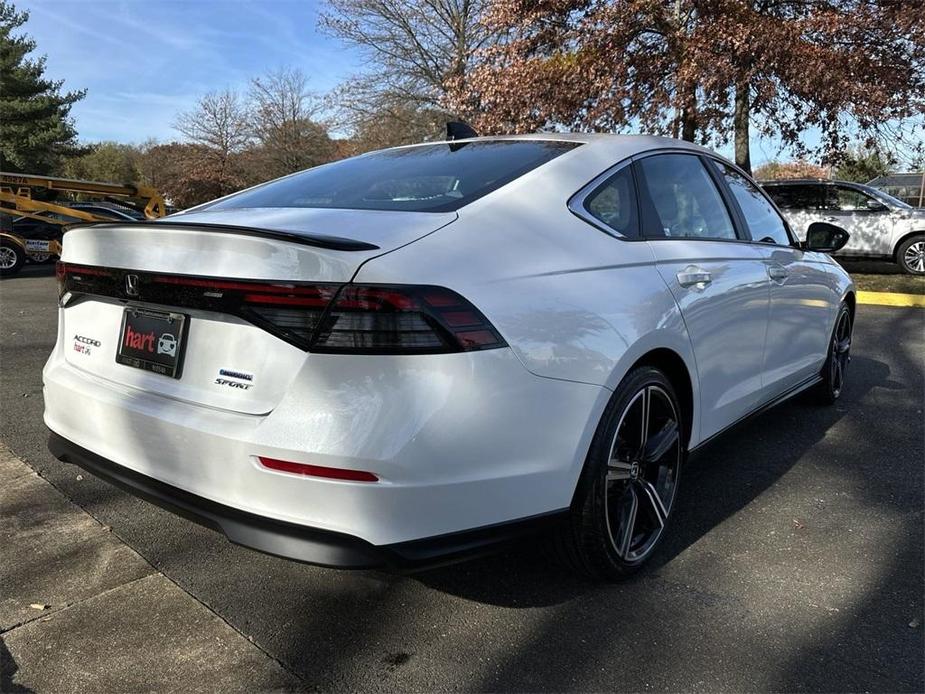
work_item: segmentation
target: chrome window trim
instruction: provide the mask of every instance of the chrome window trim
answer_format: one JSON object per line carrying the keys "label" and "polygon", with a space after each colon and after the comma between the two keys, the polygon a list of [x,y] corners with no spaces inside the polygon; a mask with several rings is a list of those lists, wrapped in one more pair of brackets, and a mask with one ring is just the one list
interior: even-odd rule
{"label": "chrome window trim", "polygon": [[[588,197],[613,176],[633,163],[633,157],[629,157],[607,169],[586,184],[567,201],[568,209],[579,218],[607,234],[620,240],[629,241],[646,240],[641,231],[638,237],[630,237],[623,234],[596,217],[589,212],[585,204]],[[638,220],[638,198],[636,202]]]}
{"label": "chrome window trim", "polygon": [[[666,147],[639,152],[611,166],[587,183],[569,198],[567,205],[570,212],[597,229],[618,240],[632,242],[673,241],[706,241],[726,243],[739,243],[766,247],[800,249],[797,237],[783,213],[761,184],[756,181],[733,162],[709,151],[683,147]],[[750,238],[747,227],[744,219],[739,220],[739,214],[728,207],[729,203],[722,192],[724,187],[728,192],[728,184],[713,181],[726,206],[737,235],[735,239],[720,238],[706,239],[683,237],[647,237],[641,225],[641,213],[637,191],[637,216],[640,220],[639,235],[635,237],[628,237],[592,215],[585,206],[586,199],[611,177],[624,168],[646,158],[661,154],[685,154],[713,160],[715,162],[729,166],[747,178],[772,205],[782,220],[791,242],[789,246],[758,241]],[[738,236],[743,232],[745,237]]]}
{"label": "chrome window trim", "polygon": [[[785,231],[790,241],[788,245],[782,245],[775,242],[771,243],[749,238],[747,242],[765,247],[788,248],[795,248],[799,250],[799,242],[788,220],[764,186],[733,162],[712,153],[703,155],[717,163],[728,166],[746,178],[771,205],[784,225]],[[739,212],[742,216],[742,222],[745,227],[744,231],[751,237],[746,221],[740,207]],[[730,190],[730,196],[732,194],[728,184],[724,182],[725,187]],[[739,202],[735,201],[737,207]]]}

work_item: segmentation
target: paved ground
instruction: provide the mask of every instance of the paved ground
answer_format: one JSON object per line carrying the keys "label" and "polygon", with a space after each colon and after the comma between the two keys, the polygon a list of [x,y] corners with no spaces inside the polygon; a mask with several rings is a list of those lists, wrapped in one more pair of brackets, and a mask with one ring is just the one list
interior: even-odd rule
{"label": "paved ground", "polygon": [[288,690],[299,687],[299,681],[265,653],[153,567],[117,537],[16,458],[5,448],[0,447],[0,541],[0,678],[0,692],[130,691],[253,692],[253,681],[265,689]]}
{"label": "paved ground", "polygon": [[[673,536],[650,569],[631,582],[613,586],[594,585],[572,578],[532,545],[504,555],[408,577],[371,572],[346,573],[298,565],[232,546],[219,536],[133,498],[50,458],[44,448],[40,368],[55,336],[54,282],[48,277],[21,276],[0,285],[0,439],[73,502],[82,507],[166,578],[148,576],[135,582],[170,581],[300,678],[302,688],[331,690],[418,690],[843,691],[925,691],[923,626],[923,422],[925,310],[860,307],[848,389],[838,406],[820,409],[802,400],[782,406],[720,440],[687,468]],[[35,672],[36,660],[45,652],[44,667],[66,675],[69,641],[41,639],[32,624],[2,635],[21,672]],[[124,633],[140,651],[156,641],[144,615],[114,603],[104,639]],[[75,614],[61,628],[88,641],[98,638],[96,624]],[[138,678],[148,667],[141,658],[110,663]],[[249,683],[254,690],[285,685],[255,675]],[[106,684],[109,672],[90,672]]]}

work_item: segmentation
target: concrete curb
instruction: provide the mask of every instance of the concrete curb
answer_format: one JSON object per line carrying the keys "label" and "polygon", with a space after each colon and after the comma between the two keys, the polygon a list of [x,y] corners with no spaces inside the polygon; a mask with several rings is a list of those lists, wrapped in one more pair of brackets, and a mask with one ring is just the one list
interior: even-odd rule
{"label": "concrete curb", "polygon": [[226,692],[287,691],[301,689],[301,683],[274,659],[162,573],[0,444],[0,586],[0,691],[219,691]]}
{"label": "concrete curb", "polygon": [[857,300],[859,304],[904,307],[912,307],[925,308],[925,295],[917,295],[900,293],[882,292],[857,291]]}

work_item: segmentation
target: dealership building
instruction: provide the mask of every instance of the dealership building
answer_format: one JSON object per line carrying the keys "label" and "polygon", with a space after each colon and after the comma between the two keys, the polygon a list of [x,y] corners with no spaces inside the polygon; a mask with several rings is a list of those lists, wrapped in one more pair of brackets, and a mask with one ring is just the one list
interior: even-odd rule
{"label": "dealership building", "polygon": [[880,176],[870,181],[868,185],[898,198],[915,207],[925,207],[925,172],[918,173],[902,173]]}

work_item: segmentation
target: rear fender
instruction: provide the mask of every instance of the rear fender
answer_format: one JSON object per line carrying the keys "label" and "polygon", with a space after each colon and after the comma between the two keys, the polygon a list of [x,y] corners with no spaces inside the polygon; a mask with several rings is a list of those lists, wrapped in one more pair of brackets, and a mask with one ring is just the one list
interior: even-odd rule
{"label": "rear fender", "polygon": [[691,342],[686,330],[683,325],[658,329],[641,336],[627,348],[614,367],[607,384],[608,388],[615,391],[623,379],[635,365],[656,350],[669,350],[681,359],[690,379],[692,412],[691,414],[689,447],[695,447],[701,440],[700,427],[700,393],[698,372]]}

